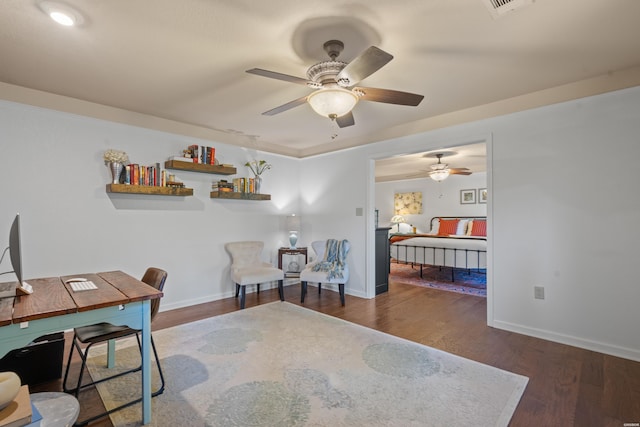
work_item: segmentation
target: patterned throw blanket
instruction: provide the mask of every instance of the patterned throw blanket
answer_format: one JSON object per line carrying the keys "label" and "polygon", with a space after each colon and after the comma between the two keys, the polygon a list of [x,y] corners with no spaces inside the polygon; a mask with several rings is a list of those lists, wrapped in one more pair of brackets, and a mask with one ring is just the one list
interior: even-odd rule
{"label": "patterned throw blanket", "polygon": [[314,265],[312,269],[315,272],[320,271],[327,272],[327,279],[330,280],[334,278],[342,278],[347,255],[349,249],[349,245],[347,240],[328,239],[326,242],[325,254],[323,260]]}

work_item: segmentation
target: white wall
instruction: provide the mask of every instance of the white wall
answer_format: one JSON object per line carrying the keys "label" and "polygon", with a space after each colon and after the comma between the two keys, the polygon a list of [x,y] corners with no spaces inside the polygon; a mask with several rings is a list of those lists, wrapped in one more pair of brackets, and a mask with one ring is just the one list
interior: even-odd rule
{"label": "white wall", "polygon": [[394,197],[395,193],[422,192],[423,214],[403,215],[408,223],[400,224],[400,232],[410,232],[411,226],[415,226],[418,232],[429,232],[431,218],[439,216],[486,216],[487,205],[478,203],[470,204],[460,204],[460,191],[471,189],[476,190],[487,187],[486,172],[479,172],[467,176],[457,175],[451,175],[443,181],[437,183],[429,178],[425,178],[375,183],[375,207],[379,212],[379,226],[393,226],[391,232],[397,232],[398,226],[390,223],[390,219],[394,214]]}
{"label": "white wall", "polygon": [[[640,87],[620,91],[300,160],[291,159],[213,143],[224,162],[233,163],[243,175],[243,163],[257,155],[275,165],[264,177],[264,191],[272,195],[272,202],[225,201],[208,199],[209,184],[219,176],[185,172],[175,173],[196,191],[194,197],[182,198],[106,194],[104,188],[110,176],[100,157],[106,148],[122,148],[138,163],[161,161],[191,143],[208,144],[204,141],[0,101],[0,241],[8,242],[8,229],[16,211],[22,213],[24,266],[28,277],[121,269],[139,277],[150,264],[169,270],[164,309],[225,297],[234,292],[228,276],[229,259],[222,246],[226,241],[255,239],[267,242],[266,259],[275,263],[276,248],[285,244],[284,215],[298,210],[302,215],[301,246],[317,238],[347,238],[353,243],[349,259],[352,269],[347,291],[353,295],[374,297],[374,211],[378,203],[373,176],[375,158],[486,141],[489,170],[487,174],[489,231],[488,320],[494,326],[640,360],[637,307],[640,295],[636,277],[640,211],[638,194],[640,145]],[[546,300],[533,299],[534,285],[545,286]],[[0,271],[11,269],[4,261]]]}
{"label": "white wall", "polygon": [[[0,241],[3,250],[8,243],[8,231],[16,211],[21,214],[23,265],[26,278],[115,270],[121,270],[140,278],[148,266],[158,266],[169,272],[162,310],[218,299],[232,295],[234,287],[228,276],[229,258],[223,247],[225,242],[239,240],[261,240],[265,242],[264,260],[277,264],[277,248],[285,245],[284,216],[299,210],[298,187],[291,178],[298,175],[299,162],[294,159],[260,153],[252,150],[123,125],[7,102],[0,101],[0,152],[2,161],[0,169]],[[143,164],[163,163],[169,156],[181,154],[181,150],[194,143],[215,146],[221,162],[235,164],[239,174],[230,177],[193,172],[171,171],[195,192],[193,197],[153,196],[105,193],[105,186],[110,180],[110,174],[101,157],[108,147],[127,151],[132,162]],[[242,201],[209,199],[210,186],[214,180],[251,175],[243,163],[254,158],[267,159],[274,167],[263,174],[263,193],[272,194],[272,201]],[[0,271],[12,270],[7,257],[0,267]],[[2,275],[0,281],[14,280],[14,275]]]}
{"label": "white wall", "polygon": [[[372,216],[379,201],[373,183],[373,159],[431,149],[451,147],[481,140],[487,141],[489,170],[487,174],[489,231],[488,322],[494,326],[640,361],[640,336],[637,332],[640,295],[636,269],[640,228],[640,200],[638,196],[640,145],[640,87],[625,90],[393,140],[302,161],[304,170],[326,171],[331,164],[348,165],[323,173],[327,184],[333,190],[324,192],[319,201],[327,212],[346,203],[348,213],[357,205],[366,204],[366,214]],[[318,229],[335,227],[339,232],[352,234],[353,251],[360,253],[373,248],[373,228],[368,225],[356,232],[350,230],[343,220],[318,215],[314,224]],[[357,278],[370,278],[366,283],[353,283],[359,293],[371,295],[373,267],[372,256],[357,257]],[[302,180],[302,194],[317,190],[317,179]],[[533,286],[545,286],[546,300],[534,300]],[[303,212],[316,208],[303,203]],[[363,182],[362,174],[368,174],[367,182]]]}

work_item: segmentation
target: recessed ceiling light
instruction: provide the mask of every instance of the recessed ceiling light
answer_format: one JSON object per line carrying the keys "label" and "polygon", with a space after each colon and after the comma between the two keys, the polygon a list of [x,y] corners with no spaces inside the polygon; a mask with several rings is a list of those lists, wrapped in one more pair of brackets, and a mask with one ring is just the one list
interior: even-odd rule
{"label": "recessed ceiling light", "polygon": [[44,0],[38,3],[39,8],[57,23],[66,26],[80,26],[84,21],[82,15],[76,10],[66,4],[53,1]]}

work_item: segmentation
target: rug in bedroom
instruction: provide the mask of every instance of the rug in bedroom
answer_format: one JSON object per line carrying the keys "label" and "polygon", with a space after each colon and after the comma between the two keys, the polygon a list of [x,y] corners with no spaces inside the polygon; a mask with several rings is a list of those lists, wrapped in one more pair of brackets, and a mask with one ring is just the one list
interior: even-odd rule
{"label": "rug in bedroom", "polygon": [[390,273],[390,280],[408,284],[466,294],[486,297],[486,270],[476,271],[470,271],[459,269],[455,269],[455,281],[451,282],[451,268],[445,267],[441,269],[437,267],[427,266],[423,266],[423,276],[420,278],[420,267],[401,263],[391,262]]}
{"label": "rug in bedroom", "polygon": [[[473,361],[285,302],[274,302],[154,332],[167,384],[164,394],[152,399],[152,426],[455,426],[507,426],[527,384],[528,378]],[[99,393],[108,408],[124,399],[129,399],[140,390],[138,375],[128,375],[99,385]],[[139,352],[134,340],[127,346],[118,341],[116,359],[118,367],[139,363]],[[115,426],[139,425],[140,404],[111,415]],[[102,354],[91,359],[90,372],[94,378],[103,377],[105,358]]]}

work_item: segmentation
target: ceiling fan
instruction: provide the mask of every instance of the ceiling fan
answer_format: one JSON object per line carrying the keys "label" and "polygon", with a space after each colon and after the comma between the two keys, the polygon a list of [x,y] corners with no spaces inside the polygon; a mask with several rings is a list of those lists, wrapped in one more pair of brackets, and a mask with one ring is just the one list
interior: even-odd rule
{"label": "ceiling fan", "polygon": [[434,153],[426,154],[425,157],[435,157],[439,160],[437,163],[430,166],[431,170],[426,174],[435,181],[441,181],[447,178],[451,174],[465,175],[469,175],[473,172],[467,168],[449,168],[447,164],[441,162],[442,157],[446,155],[451,155],[456,153],[438,152],[440,153]]}
{"label": "ceiling fan", "polygon": [[399,91],[375,88],[359,87],[355,85],[387,64],[394,57],[388,53],[374,46],[370,47],[349,63],[335,60],[344,48],[343,42],[336,40],[329,40],[322,46],[331,59],[312,65],[307,71],[307,79],[257,68],[246,70],[247,73],[304,85],[316,90],[312,93],[267,111],[261,114],[271,116],[288,110],[308,102],[315,112],[336,122],[339,127],[344,128],[355,124],[352,112],[353,107],[361,100],[411,106],[417,106],[425,96]]}

